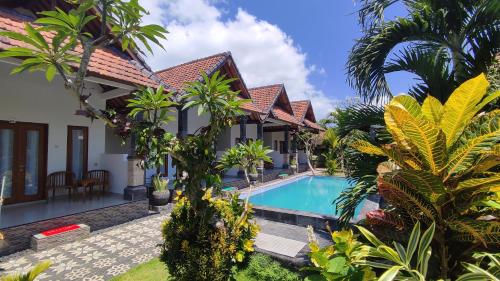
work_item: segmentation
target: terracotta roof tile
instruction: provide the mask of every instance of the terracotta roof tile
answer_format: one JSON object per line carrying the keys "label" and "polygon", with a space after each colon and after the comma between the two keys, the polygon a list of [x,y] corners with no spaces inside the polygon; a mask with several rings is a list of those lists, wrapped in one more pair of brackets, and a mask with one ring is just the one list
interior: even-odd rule
{"label": "terracotta roof tile", "polygon": [[179,90],[181,90],[185,87],[187,82],[194,82],[202,78],[201,77],[200,72],[204,72],[209,75],[219,64],[223,63],[228,56],[228,53],[222,53],[211,56],[195,60],[155,72],[160,78],[168,84]]}
{"label": "terracotta roof tile", "polygon": [[291,104],[294,114],[297,119],[302,122],[307,112],[307,110],[310,105],[310,101],[308,100],[304,100],[302,101],[292,101]]}
{"label": "terracotta roof tile", "polygon": [[[153,80],[145,73],[139,69],[133,61],[125,56],[121,51],[110,48],[100,48],[95,51],[91,58],[88,70],[90,74],[100,76],[103,78],[109,79],[130,84],[135,84],[145,86],[155,86],[159,84]],[[16,12],[4,9],[0,9],[0,30],[16,32],[25,34],[24,28],[25,23],[33,21],[27,17],[17,14]],[[4,50],[13,47],[29,47],[25,43],[5,37],[0,37],[0,50]],[[50,40],[54,37],[54,33],[48,32],[41,32],[45,38]],[[75,55],[80,55],[83,49],[78,45],[75,50]]]}
{"label": "terracotta roof tile", "polygon": [[295,117],[282,109],[278,107],[276,107],[272,109],[272,113],[276,119],[290,123],[296,125],[302,125]]}
{"label": "terracotta roof tile", "polygon": [[322,131],[324,130],[319,124],[312,122],[306,119],[305,121],[304,119],[304,124],[308,127]]}
{"label": "terracotta roof tile", "polygon": [[282,84],[275,84],[277,85],[272,85],[259,87],[250,89],[249,90],[251,97],[254,102],[264,113],[268,113],[272,107],[283,86]]}

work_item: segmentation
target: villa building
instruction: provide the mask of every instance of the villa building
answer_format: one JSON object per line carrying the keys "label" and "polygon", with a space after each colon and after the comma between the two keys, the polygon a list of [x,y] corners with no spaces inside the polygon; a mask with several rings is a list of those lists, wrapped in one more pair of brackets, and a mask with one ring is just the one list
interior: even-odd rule
{"label": "villa building", "polygon": [[[78,101],[65,90],[62,79],[57,76],[49,83],[42,72],[10,74],[13,68],[21,63],[21,59],[0,59],[0,172],[0,180],[6,178],[2,192],[4,208],[0,218],[0,229],[7,229],[26,224],[88,211],[126,204],[133,196],[129,194],[124,198],[125,187],[141,187],[147,182],[153,172],[145,172],[137,166],[139,159],[133,157],[133,145],[129,140],[124,144],[111,128],[107,127],[99,120],[92,120],[81,115]],[[124,51],[118,46],[97,49],[91,58],[88,74],[85,81],[85,94],[92,105],[100,109],[113,109],[126,114],[126,100],[140,87],[157,87],[161,85],[181,96],[186,83],[201,80],[200,71],[210,76],[217,71],[229,78],[237,78],[231,85],[234,91],[239,91],[239,98],[252,100],[242,106],[244,113],[232,128],[227,128],[217,143],[218,154],[240,142],[249,140],[262,139],[266,145],[272,148],[273,165],[267,168],[288,168],[290,151],[295,153],[297,145],[293,145],[293,134],[300,129],[321,130],[316,121],[309,101],[294,102],[289,100],[283,84],[248,89],[231,54],[227,52],[196,60],[162,70],[154,73],[134,49]],[[39,11],[50,10],[54,1],[7,1],[7,4],[0,4],[0,31],[24,32],[25,23],[34,21]],[[60,186],[69,185],[70,181],[85,186],[85,180],[105,171],[106,193],[97,198],[81,201],[68,197],[68,189],[57,189],[53,195],[51,188],[58,181]],[[180,107],[171,109],[175,119],[165,129],[182,137],[193,133],[210,122],[207,115],[198,116],[196,109],[184,110]],[[0,51],[24,44],[16,40],[0,37]],[[171,159],[167,159],[162,173],[172,179],[176,174]],[[88,25],[86,32],[98,34],[100,24],[96,22]],[[59,8],[69,9],[71,5],[63,1],[56,1]],[[298,152],[299,164],[304,162],[304,156]],[[236,176],[238,171],[229,171],[228,176]],[[0,244],[0,256],[12,250],[4,251]],[[42,225],[31,230],[44,229]],[[138,212],[129,208],[130,213]]]}

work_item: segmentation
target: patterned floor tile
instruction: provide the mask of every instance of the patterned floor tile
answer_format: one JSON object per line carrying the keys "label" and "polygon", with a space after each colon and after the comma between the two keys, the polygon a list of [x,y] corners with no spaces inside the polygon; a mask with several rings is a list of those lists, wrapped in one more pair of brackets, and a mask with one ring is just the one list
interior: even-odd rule
{"label": "patterned floor tile", "polygon": [[54,281],[61,280],[78,281],[82,280],[89,281],[105,281],[112,277],[123,273],[138,264],[146,262],[159,255],[161,249],[157,246],[161,241],[161,224],[165,219],[165,215],[156,215],[143,218],[94,233],[87,239],[63,245],[47,250],[39,252],[27,251],[14,254],[0,259],[0,268],[5,271],[1,274],[17,272],[26,272],[39,262],[45,260],[52,260],[52,266],[37,279]]}

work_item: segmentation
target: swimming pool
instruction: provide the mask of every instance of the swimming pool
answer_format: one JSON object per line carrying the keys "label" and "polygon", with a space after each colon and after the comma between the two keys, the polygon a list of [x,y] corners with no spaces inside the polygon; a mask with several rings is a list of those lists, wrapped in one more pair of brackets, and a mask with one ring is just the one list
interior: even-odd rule
{"label": "swimming pool", "polygon": [[[345,178],[328,176],[307,176],[292,180],[255,191],[251,195],[249,200],[253,205],[307,212],[330,216],[335,216],[335,207],[332,203],[349,184]],[[357,217],[364,204],[362,203],[356,208],[355,217]]]}

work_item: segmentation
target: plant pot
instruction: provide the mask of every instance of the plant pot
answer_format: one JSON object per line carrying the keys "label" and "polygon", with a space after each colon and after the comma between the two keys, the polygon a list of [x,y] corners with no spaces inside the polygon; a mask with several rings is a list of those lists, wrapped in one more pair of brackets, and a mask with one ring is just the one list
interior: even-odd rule
{"label": "plant pot", "polygon": [[295,165],[290,165],[290,168],[291,170],[294,174],[297,173],[297,166]]}
{"label": "plant pot", "polygon": [[254,182],[258,180],[258,173],[252,173],[247,176],[249,176],[249,180],[252,182]]}
{"label": "plant pot", "polygon": [[168,204],[170,197],[170,191],[168,190],[164,190],[166,191],[153,191],[150,198],[150,205],[155,206],[164,206]]}

